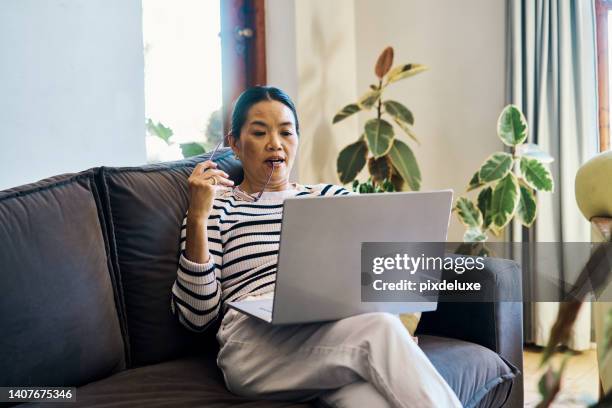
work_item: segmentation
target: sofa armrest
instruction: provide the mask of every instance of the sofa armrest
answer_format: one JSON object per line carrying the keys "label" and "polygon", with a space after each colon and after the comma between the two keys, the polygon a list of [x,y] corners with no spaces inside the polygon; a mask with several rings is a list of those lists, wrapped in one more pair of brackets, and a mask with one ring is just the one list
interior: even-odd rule
{"label": "sofa armrest", "polygon": [[[479,344],[496,352],[516,367],[522,372],[523,368],[523,317],[521,268],[516,262],[497,258],[485,258],[484,270],[471,272],[478,273],[478,281],[483,282],[487,292],[477,295],[487,300],[498,299],[494,301],[478,301],[477,297],[471,296],[472,302],[445,302],[442,293],[436,311],[424,313],[417,329],[417,334],[428,334],[459,339]],[[507,406],[519,406],[519,398],[522,402],[522,375],[515,380],[515,385]],[[453,280],[456,276],[453,271],[444,271],[443,279]]]}

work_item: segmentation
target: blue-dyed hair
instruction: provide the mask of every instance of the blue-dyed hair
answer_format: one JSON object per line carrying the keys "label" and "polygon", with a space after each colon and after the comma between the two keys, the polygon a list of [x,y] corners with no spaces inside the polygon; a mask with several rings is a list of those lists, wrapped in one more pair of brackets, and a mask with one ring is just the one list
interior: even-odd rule
{"label": "blue-dyed hair", "polygon": [[244,91],[238,98],[235,103],[232,114],[231,125],[231,130],[230,132],[235,139],[239,139],[241,130],[245,123],[250,108],[257,103],[263,101],[277,101],[282,103],[292,111],[294,118],[296,131],[299,137],[299,124],[295,105],[289,96],[285,92],[278,88],[269,86],[254,86]]}

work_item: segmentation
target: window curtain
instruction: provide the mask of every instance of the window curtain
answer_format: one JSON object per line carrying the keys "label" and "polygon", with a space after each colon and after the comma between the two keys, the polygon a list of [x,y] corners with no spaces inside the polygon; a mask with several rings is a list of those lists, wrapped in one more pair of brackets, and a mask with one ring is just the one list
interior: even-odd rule
{"label": "window curtain", "polygon": [[[509,102],[522,108],[529,125],[529,141],[537,144],[554,157],[551,169],[555,182],[555,193],[539,193],[537,197],[539,208],[536,222],[529,231],[516,224],[512,227],[511,240],[529,242],[532,259],[519,259],[527,275],[542,268],[552,268],[562,281],[565,269],[569,269],[570,261],[560,245],[556,251],[556,264],[539,265],[534,242],[590,242],[590,226],[577,207],[574,192],[574,179],[579,166],[595,154],[598,146],[595,12],[593,0],[508,0],[508,47],[507,91]],[[546,346],[551,328],[557,316],[558,302],[537,302],[525,307],[525,338],[527,342]],[[584,350],[591,347],[591,305],[583,305],[575,325],[573,335],[567,346],[575,350]],[[525,276],[526,281],[530,282],[530,276]]]}

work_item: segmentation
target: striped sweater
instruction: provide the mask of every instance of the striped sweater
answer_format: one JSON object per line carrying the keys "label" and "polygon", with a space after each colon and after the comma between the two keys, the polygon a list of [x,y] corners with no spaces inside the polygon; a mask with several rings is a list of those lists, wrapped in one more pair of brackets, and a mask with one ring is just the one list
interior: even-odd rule
{"label": "striped sweater", "polygon": [[[207,223],[208,243],[210,255],[209,261],[205,264],[192,262],[185,257],[186,216],[181,227],[180,253],[177,277],[172,288],[171,309],[185,327],[194,331],[203,331],[225,312],[225,302],[238,300],[253,295],[266,293],[274,290],[284,198],[273,192],[266,192],[258,202],[247,202],[231,190],[227,189],[215,198],[212,211]],[[328,184],[299,186],[291,193],[295,196],[313,196],[346,195],[351,193],[342,187]]]}

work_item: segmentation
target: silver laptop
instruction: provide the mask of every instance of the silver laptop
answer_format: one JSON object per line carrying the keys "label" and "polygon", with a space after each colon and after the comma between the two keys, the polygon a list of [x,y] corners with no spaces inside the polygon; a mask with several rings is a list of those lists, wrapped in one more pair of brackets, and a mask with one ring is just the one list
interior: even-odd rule
{"label": "silver laptop", "polygon": [[407,192],[321,197],[304,197],[288,198],[284,202],[277,273],[273,298],[228,302],[229,307],[272,324],[291,324],[337,320],[362,313],[374,312],[409,313],[435,310],[438,304],[430,298],[423,302],[361,302],[361,248],[363,242],[446,242],[452,202],[452,190],[425,192]]}

